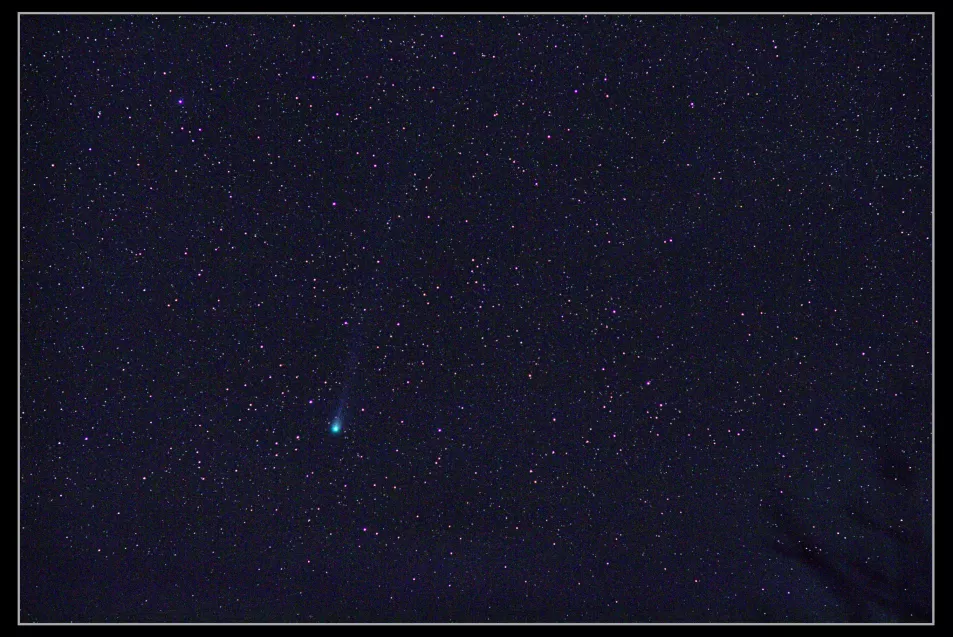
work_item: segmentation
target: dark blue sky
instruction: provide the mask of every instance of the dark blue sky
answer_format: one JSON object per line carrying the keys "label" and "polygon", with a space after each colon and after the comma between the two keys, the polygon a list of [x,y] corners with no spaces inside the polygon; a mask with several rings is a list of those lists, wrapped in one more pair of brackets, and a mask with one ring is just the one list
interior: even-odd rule
{"label": "dark blue sky", "polygon": [[[374,622],[931,621],[931,463],[932,16],[25,16],[20,16],[21,621]],[[339,412],[344,431],[329,432]]]}

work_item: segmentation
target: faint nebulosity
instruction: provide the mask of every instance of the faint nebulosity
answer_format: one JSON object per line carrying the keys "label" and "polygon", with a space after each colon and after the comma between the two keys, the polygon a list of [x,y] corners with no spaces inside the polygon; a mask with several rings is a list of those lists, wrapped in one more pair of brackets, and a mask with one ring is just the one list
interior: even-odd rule
{"label": "faint nebulosity", "polygon": [[926,622],[932,618],[932,15],[444,15],[440,16],[24,15],[20,17],[20,618],[25,622]]}

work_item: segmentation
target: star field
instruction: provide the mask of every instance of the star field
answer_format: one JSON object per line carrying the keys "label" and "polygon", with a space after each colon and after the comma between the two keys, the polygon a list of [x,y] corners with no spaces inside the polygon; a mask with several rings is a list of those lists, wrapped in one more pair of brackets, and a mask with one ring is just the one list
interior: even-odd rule
{"label": "star field", "polygon": [[209,16],[23,15],[20,19],[20,619],[25,622],[927,622],[932,619],[932,15]]}

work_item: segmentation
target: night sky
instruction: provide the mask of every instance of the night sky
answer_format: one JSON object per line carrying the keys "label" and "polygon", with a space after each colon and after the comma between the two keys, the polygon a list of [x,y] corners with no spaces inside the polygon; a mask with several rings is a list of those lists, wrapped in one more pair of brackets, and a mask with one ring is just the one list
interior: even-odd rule
{"label": "night sky", "polygon": [[515,16],[138,16],[22,15],[20,19],[20,619],[25,622],[877,622],[932,621],[932,521],[932,16]]}

